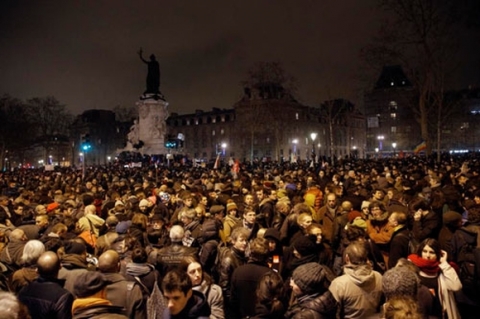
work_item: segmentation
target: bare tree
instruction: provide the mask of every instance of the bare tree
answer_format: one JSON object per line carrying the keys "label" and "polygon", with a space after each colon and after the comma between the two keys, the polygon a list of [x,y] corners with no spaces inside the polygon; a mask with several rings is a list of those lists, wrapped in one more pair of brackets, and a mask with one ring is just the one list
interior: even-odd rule
{"label": "bare tree", "polygon": [[54,136],[59,135],[69,136],[69,129],[73,119],[71,113],[66,110],[65,105],[61,104],[55,97],[51,96],[45,97],[37,97],[27,100],[27,103],[29,111],[29,121],[33,123],[34,135],[39,143],[41,143],[47,153],[54,143]]}
{"label": "bare tree", "polygon": [[4,167],[4,162],[5,158],[15,156],[17,155],[30,145],[33,139],[32,128],[32,123],[28,122],[29,114],[26,104],[22,101],[7,95],[5,95],[0,98],[0,149],[1,167]]}
{"label": "bare tree", "polygon": [[[420,126],[422,139],[427,142],[427,154],[431,154],[432,148],[432,137],[436,133],[431,131],[429,124],[429,118],[432,110],[440,108],[445,111],[445,106],[442,102],[447,80],[457,65],[455,55],[457,46],[455,34],[457,30],[458,17],[454,14],[456,1],[452,0],[380,0],[380,5],[389,15],[390,20],[383,26],[374,42],[363,50],[363,56],[367,62],[373,65],[401,64],[406,70],[417,91],[417,99],[413,110]],[[447,112],[441,111],[438,116],[444,117]]]}
{"label": "bare tree", "polygon": [[254,65],[248,72],[247,80],[242,82],[245,90],[245,94],[242,100],[237,104],[236,109],[237,116],[244,117],[243,123],[247,123],[244,127],[240,128],[244,136],[248,136],[249,140],[249,148],[250,158],[253,162],[255,141],[259,139],[269,139],[269,143],[275,145],[273,149],[275,158],[279,159],[281,145],[285,138],[284,126],[282,125],[288,118],[288,114],[284,112],[277,112],[281,104],[296,103],[292,93],[296,91],[296,80],[290,75],[286,73],[280,63],[276,62],[261,62]]}
{"label": "bare tree", "polygon": [[[334,164],[334,159],[336,152],[335,148],[334,127],[337,124],[342,121],[348,112],[353,112],[354,106],[350,101],[343,99],[334,99],[332,100],[328,100],[324,102],[320,105],[320,114],[323,119],[327,122],[329,134],[329,144],[331,163],[332,167]],[[341,141],[336,141],[339,142],[341,145]],[[347,125],[347,129],[349,128]]]}

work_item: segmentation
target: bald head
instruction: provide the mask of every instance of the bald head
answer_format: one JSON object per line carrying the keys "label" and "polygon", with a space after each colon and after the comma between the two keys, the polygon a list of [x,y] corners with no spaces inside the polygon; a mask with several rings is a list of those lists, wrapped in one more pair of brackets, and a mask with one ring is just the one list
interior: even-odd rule
{"label": "bald head", "polygon": [[120,260],[119,255],[116,251],[112,250],[108,250],[101,254],[101,255],[98,260],[98,269],[103,273],[117,273],[120,267]]}
{"label": "bald head", "polygon": [[44,253],[39,257],[39,258],[37,262],[37,269],[38,273],[41,277],[48,278],[57,278],[58,272],[61,268],[60,261],[56,253],[49,251]]}
{"label": "bald head", "polygon": [[15,229],[10,233],[9,238],[11,240],[18,241],[23,240],[21,241],[26,241],[27,239],[24,231],[20,229]]}

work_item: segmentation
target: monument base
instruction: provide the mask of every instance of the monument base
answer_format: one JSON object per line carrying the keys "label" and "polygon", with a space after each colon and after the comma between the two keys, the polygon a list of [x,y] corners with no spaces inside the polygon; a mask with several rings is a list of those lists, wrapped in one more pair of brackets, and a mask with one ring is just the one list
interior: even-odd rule
{"label": "monument base", "polygon": [[166,124],[166,120],[168,116],[168,103],[164,99],[162,94],[161,97],[157,94],[144,94],[136,104],[138,110],[139,118],[132,127],[128,137],[127,145],[122,151],[138,152],[145,155],[150,155],[167,154],[168,150],[165,146],[165,138],[167,131]]}

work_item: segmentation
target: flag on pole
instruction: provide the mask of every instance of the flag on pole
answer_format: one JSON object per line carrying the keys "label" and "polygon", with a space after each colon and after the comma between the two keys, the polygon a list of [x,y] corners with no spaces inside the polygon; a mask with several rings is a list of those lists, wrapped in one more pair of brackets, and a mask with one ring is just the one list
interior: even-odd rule
{"label": "flag on pole", "polygon": [[427,142],[423,141],[421,143],[416,146],[414,150],[414,154],[417,154],[422,151],[426,149],[427,147],[426,143]]}
{"label": "flag on pole", "polygon": [[216,161],[215,159],[215,163],[213,169],[217,169],[219,168],[220,160],[220,152],[217,156]]}

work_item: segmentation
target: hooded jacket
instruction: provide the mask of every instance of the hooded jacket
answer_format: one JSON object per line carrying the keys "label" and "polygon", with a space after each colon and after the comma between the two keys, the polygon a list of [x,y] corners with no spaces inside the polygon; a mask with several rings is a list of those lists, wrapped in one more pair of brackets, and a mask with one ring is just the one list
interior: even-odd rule
{"label": "hooded jacket", "polygon": [[344,266],[344,275],[335,278],[330,285],[329,290],[335,299],[341,306],[341,318],[363,318],[368,316],[374,314],[379,307],[382,295],[382,275],[376,271],[373,271],[370,265],[353,265],[349,264]]}

